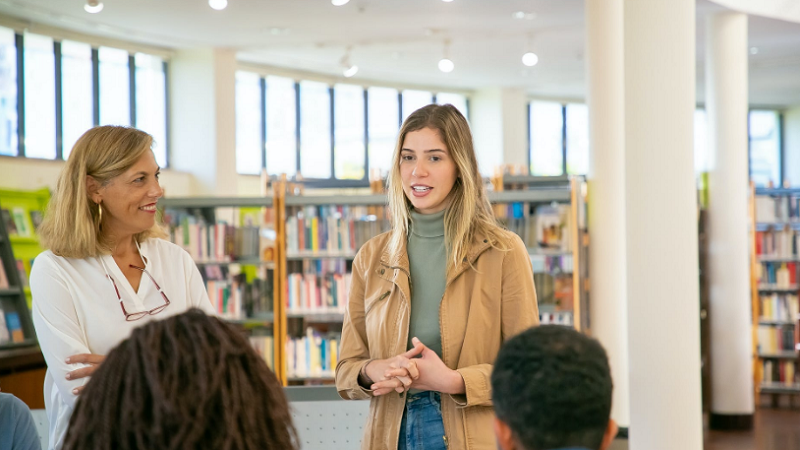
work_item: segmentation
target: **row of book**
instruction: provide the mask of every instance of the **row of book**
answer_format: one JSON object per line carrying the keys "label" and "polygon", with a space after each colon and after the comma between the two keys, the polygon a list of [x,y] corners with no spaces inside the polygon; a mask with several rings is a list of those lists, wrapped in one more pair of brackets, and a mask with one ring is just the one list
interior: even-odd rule
{"label": "row of book", "polygon": [[498,217],[498,222],[504,227],[520,236],[527,247],[532,248],[557,250],[566,252],[571,251],[572,247],[570,236],[570,205],[546,205],[536,207],[535,212],[530,214],[530,205],[526,203],[511,203],[504,205],[495,205],[495,213],[500,209],[501,213]]}
{"label": "row of book", "polygon": [[756,254],[761,258],[782,258],[786,259],[791,258],[797,259],[800,254],[798,250],[800,247],[800,231],[787,228],[756,232]]}
{"label": "row of book", "polygon": [[793,327],[788,326],[784,327],[780,326],[768,326],[762,325],[758,327],[758,351],[762,354],[773,354],[778,352],[795,351],[795,331]]}
{"label": "row of book", "polygon": [[248,279],[247,274],[240,274],[219,279],[206,279],[206,287],[209,298],[216,313],[221,317],[228,319],[240,319],[256,317],[273,312],[273,279],[271,273],[265,277]]}
{"label": "row of book", "polygon": [[798,305],[798,294],[777,294],[765,295],[760,296],[761,316],[761,320],[778,321],[797,321],[800,317]]}
{"label": "row of book", "polygon": [[800,382],[796,368],[796,363],[793,361],[783,361],[765,360],[763,363],[763,377],[761,381],[763,383],[779,383],[787,385],[795,385]]}
{"label": "row of book", "polygon": [[289,338],[287,342],[287,374],[289,378],[326,377],[333,377],[338,360],[338,355],[341,337],[339,333],[330,333],[322,334],[310,327],[302,338]]}
{"label": "row of book", "polygon": [[573,326],[573,316],[572,312],[555,312],[551,313],[539,313],[540,324],[544,325],[549,324],[554,324],[568,326]]}
{"label": "row of book", "polygon": [[208,224],[191,216],[184,216],[184,220],[177,226],[170,228],[170,240],[185,249],[195,261],[202,262],[212,261],[223,262],[245,259],[258,259],[260,255],[260,228],[254,227],[236,227],[224,223]]}
{"label": "row of book", "polygon": [[359,206],[308,206],[303,208],[298,208],[296,212],[288,217],[286,224],[287,253],[310,252],[314,253],[325,252],[339,252],[354,253],[368,240],[377,235],[390,229],[389,220],[368,214],[367,207]]}
{"label": "row of book", "polygon": [[785,222],[800,221],[800,195],[782,195],[770,196],[758,195],[755,200],[757,222],[766,223]]}
{"label": "row of book", "polygon": [[4,208],[0,210],[0,219],[4,222],[7,234],[10,236],[29,237],[34,237],[36,231],[43,220],[43,215],[42,211],[36,210],[28,210],[22,207],[15,207],[10,209]]}
{"label": "row of book", "polygon": [[287,312],[343,313],[346,307],[351,279],[351,273],[294,273],[288,275],[287,290]]}
{"label": "row of book", "polygon": [[788,289],[798,284],[798,278],[797,263],[793,262],[765,262],[758,265],[758,278],[760,283],[769,285],[774,288],[783,289]]}
{"label": "row of book", "polygon": [[[20,259],[15,260],[18,272],[20,276],[20,281],[24,287],[29,286],[28,275],[34,261],[33,259],[27,261]],[[0,289],[8,289],[12,284],[9,275],[1,259],[0,261]]]}
{"label": "row of book", "polygon": [[260,335],[253,335],[248,338],[250,343],[259,355],[263,357],[268,367],[274,371],[274,339],[272,336]]}
{"label": "row of book", "polygon": [[18,343],[24,341],[24,336],[19,315],[16,311],[10,311],[6,312],[0,307],[0,344],[8,343],[9,342]]}
{"label": "row of book", "polygon": [[557,276],[561,274],[571,274],[574,269],[573,255],[569,254],[552,256],[541,254],[531,254],[530,259],[534,273],[545,273]]}

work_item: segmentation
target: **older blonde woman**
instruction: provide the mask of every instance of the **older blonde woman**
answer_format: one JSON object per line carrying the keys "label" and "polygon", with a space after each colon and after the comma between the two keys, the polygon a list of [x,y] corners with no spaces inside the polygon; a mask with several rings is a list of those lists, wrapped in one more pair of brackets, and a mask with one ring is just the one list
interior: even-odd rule
{"label": "older blonde woman", "polygon": [[366,242],[355,258],[348,306],[344,321],[336,384],[340,396],[347,399],[371,399],[371,409],[361,448],[373,450],[450,449],[487,450],[497,448],[492,427],[493,415],[490,378],[493,364],[503,341],[539,322],[530,258],[520,237],[497,226],[479,174],[469,126],[465,118],[451,105],[430,105],[413,112],[401,127],[389,175],[389,205],[393,229]]}
{"label": "older blonde woman", "polygon": [[46,213],[40,232],[45,251],[36,258],[31,275],[34,323],[40,345],[48,366],[44,388],[45,403],[50,425],[50,447],[60,449],[78,395],[107,352],[128,336],[134,328],[156,318],[179,314],[195,306],[213,314],[201,276],[190,256],[179,247],[162,239],[165,235],[156,220],[156,203],[163,193],[158,180],[160,170],[154,159],[151,136],[137,129],[104,125],[89,130],[77,141],[59,178],[57,188]]}

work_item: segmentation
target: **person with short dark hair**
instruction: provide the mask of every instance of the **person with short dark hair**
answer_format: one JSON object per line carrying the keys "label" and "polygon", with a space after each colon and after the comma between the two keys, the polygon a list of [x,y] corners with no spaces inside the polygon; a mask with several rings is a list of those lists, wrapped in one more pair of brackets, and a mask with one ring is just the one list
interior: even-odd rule
{"label": "person with short dark hair", "polygon": [[41,446],[40,441],[34,421],[28,406],[21,400],[13,395],[0,392],[0,449],[7,450],[41,450]]}
{"label": "person with short dark hair", "polygon": [[598,341],[569,328],[556,325],[547,325],[529,329],[507,341],[500,351],[495,363],[491,381],[496,416],[494,429],[501,450],[606,450],[617,433],[617,425],[610,417],[613,384],[606,352]]}
{"label": "person with short dark hair", "polygon": [[201,449],[260,450],[265,449],[300,450],[299,441],[281,384],[239,330],[214,317],[208,316],[198,309],[192,309],[185,313],[141,326],[108,354],[104,362],[95,372],[78,400],[70,421],[63,449],[68,450],[130,450],[139,449],[158,450]]}

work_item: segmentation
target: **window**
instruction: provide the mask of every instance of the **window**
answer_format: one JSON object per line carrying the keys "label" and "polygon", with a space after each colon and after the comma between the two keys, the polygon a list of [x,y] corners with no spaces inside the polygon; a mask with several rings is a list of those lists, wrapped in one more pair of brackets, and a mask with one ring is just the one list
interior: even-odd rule
{"label": "window", "polygon": [[100,118],[100,125],[120,125],[131,126],[130,107],[130,85],[129,56],[127,51],[105,47],[100,47],[98,51],[99,63],[99,80],[100,102],[99,108]]}
{"label": "window", "polygon": [[781,183],[780,138],[780,119],[778,111],[764,110],[752,110],[749,115],[750,161],[750,176],[757,186],[768,186],[771,182],[774,187],[780,187]]}
{"label": "window", "polygon": [[368,117],[369,155],[370,171],[380,171],[380,175],[383,179],[389,171],[399,129],[399,116],[398,91],[394,89],[381,87],[370,87],[368,91]]}
{"label": "window", "polygon": [[694,115],[694,161],[695,173],[698,174],[709,171],[710,167],[710,163],[707,132],[707,117],[705,109],[696,109]]}
{"label": "window", "polygon": [[23,40],[24,44],[24,74],[26,90],[25,95],[25,156],[34,158],[55,159],[56,155],[55,66],[54,46],[52,38],[30,33],[26,33]]}
{"label": "window", "polygon": [[331,178],[331,125],[330,90],[327,84],[313,81],[301,81],[300,86],[300,137],[301,173],[304,178],[319,179]]}
{"label": "window", "polygon": [[243,174],[259,174],[262,166],[261,126],[261,87],[259,74],[237,71],[236,76],[236,97],[235,101],[236,115],[236,164],[237,172]]}
{"label": "window", "polygon": [[280,174],[285,173],[289,176],[296,175],[297,136],[296,131],[297,127],[296,120],[296,98],[295,83],[292,79],[274,76],[267,76],[266,81],[266,166],[269,174]]}
{"label": "window", "polygon": [[164,69],[164,62],[160,57],[139,53],[135,53],[135,92],[136,116],[135,121],[136,127],[152,135],[154,140],[153,149],[157,164],[162,168],[167,166],[167,130],[166,107],[166,77]]}
{"label": "window", "polygon": [[464,116],[465,118],[469,118],[468,113],[467,100],[466,96],[460,94],[446,93],[438,93],[436,97],[437,104],[443,105],[446,104],[450,104],[457,108]]}
{"label": "window", "polygon": [[0,155],[17,156],[18,150],[17,83],[17,52],[14,31],[0,26]]}
{"label": "window", "polygon": [[558,103],[538,101],[530,103],[530,157],[531,163],[530,170],[532,175],[539,176],[557,176],[563,174],[563,126],[564,126],[562,105]]}
{"label": "window", "polygon": [[334,151],[334,161],[335,177],[339,179],[363,179],[365,175],[365,120],[364,89],[360,86],[337,84],[334,88],[334,140],[335,144]]}
{"label": "window", "polygon": [[433,102],[433,97],[431,93],[426,91],[410,90],[404,90],[402,93],[402,106],[403,122],[413,112],[420,108],[428,105]]}
{"label": "window", "polygon": [[91,45],[66,40],[61,42],[61,83],[62,105],[62,151],[63,159],[68,159],[72,149],[79,137],[94,125],[93,107],[92,54]]}
{"label": "window", "polygon": [[586,104],[566,104],[566,111],[567,151],[567,174],[584,175],[588,173],[589,163],[589,125],[588,108]]}

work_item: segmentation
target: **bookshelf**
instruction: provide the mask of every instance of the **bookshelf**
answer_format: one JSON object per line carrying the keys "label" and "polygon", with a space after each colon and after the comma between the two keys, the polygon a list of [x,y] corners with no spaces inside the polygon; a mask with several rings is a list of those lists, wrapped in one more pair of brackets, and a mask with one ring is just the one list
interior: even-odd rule
{"label": "bookshelf", "polygon": [[750,213],[751,265],[751,288],[753,319],[753,358],[756,394],[768,394],[773,396],[773,404],[777,404],[776,395],[800,394],[800,375],[798,371],[800,360],[800,334],[798,330],[800,323],[799,301],[800,293],[800,189],[768,188],[751,187]]}
{"label": "bookshelf", "polygon": [[[13,248],[13,241],[8,237],[6,220],[0,220],[0,360],[23,349],[38,353],[37,342],[25,293],[23,277],[26,275],[19,273],[17,262]],[[0,202],[0,209],[6,208],[4,204]]]}
{"label": "bookshelf", "polygon": [[[285,180],[272,181],[272,196],[259,198],[164,198],[159,202],[173,237],[191,253],[206,279],[206,266],[239,266],[269,270],[273,300],[271,314],[254,317],[248,314],[222,314],[225,319],[252,332],[269,333],[273,340],[272,354],[274,371],[285,385],[308,385],[331,384],[336,364],[354,257],[363,242],[390,229],[385,194],[341,195],[286,195],[300,190],[288,186]],[[526,242],[534,266],[543,323],[560,323],[588,331],[588,284],[585,258],[588,242],[585,224],[585,184],[580,178],[546,180],[531,178],[532,189],[489,192],[489,199],[496,211],[500,222],[521,235]],[[238,252],[220,253],[209,259],[210,250],[204,251],[199,239],[186,236],[185,227],[190,226],[193,234],[205,235],[201,229],[223,221],[228,232],[232,223],[235,232],[254,211],[259,211],[263,219],[258,225],[272,232],[269,250],[261,245],[261,256],[240,258]],[[542,211],[550,213],[547,223],[559,228],[558,239],[549,243],[536,239],[536,231]]]}

